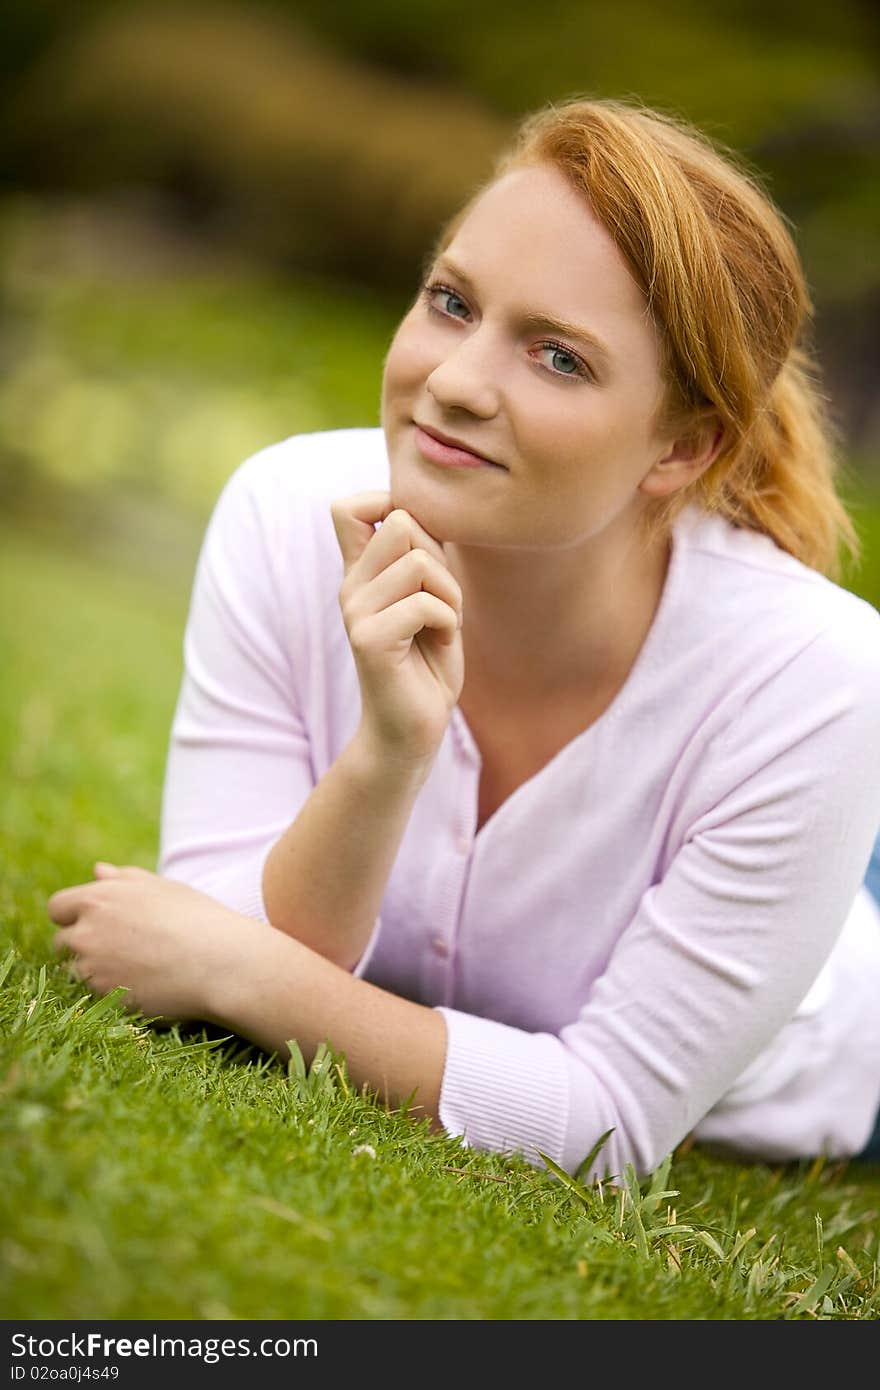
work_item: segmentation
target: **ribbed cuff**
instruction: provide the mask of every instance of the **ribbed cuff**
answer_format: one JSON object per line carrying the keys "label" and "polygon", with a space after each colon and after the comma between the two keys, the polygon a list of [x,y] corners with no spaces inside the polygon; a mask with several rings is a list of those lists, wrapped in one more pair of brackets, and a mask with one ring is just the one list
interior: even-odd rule
{"label": "ribbed cuff", "polygon": [[175,867],[164,871],[161,862],[158,871],[159,876],[172,881],[185,883],[242,915],[270,924],[270,920],[266,910],[262,892],[262,869],[268,853],[267,849],[255,858],[247,862],[232,874],[216,875],[202,879],[196,874],[181,871]]}
{"label": "ribbed cuff", "polygon": [[240,904],[237,908],[243,915],[260,920],[268,924],[269,920],[262,894],[262,871],[266,855],[261,855],[254,866],[242,877]]}
{"label": "ribbed cuff", "polygon": [[443,1006],[437,1006],[447,1025],[447,1048],[438,1115],[448,1134],[461,1135],[466,1146],[501,1152],[520,1152],[535,1167],[544,1167],[538,1149],[561,1165],[565,1152],[570,1102],[568,1069],[561,1041],[550,1033],[533,1033]]}

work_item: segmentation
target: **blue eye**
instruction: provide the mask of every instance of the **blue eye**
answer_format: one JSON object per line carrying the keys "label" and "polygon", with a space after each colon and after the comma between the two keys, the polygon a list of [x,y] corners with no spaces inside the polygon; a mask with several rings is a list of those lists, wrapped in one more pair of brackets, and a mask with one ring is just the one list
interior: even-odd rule
{"label": "blue eye", "polygon": [[[453,290],[440,284],[429,284],[423,285],[423,291],[430,304],[432,296],[438,294],[444,294],[447,298],[447,302],[450,300],[456,301],[466,309],[464,302]],[[458,315],[452,314],[452,318]]]}
{"label": "blue eye", "polygon": [[[584,360],[575,353],[571,351],[570,347],[563,347],[561,342],[538,343],[538,352],[550,352],[554,366],[546,368],[554,377],[575,377],[583,381],[592,381],[592,374]],[[560,366],[558,359],[562,359],[568,366]]]}
{"label": "blue eye", "polygon": [[560,357],[567,358],[573,365],[573,371],[566,371],[560,370],[560,374],[565,375],[575,375],[579,373],[580,369],[580,365],[578,359],[569,351],[551,342],[542,345],[542,349],[551,352],[554,357]]}

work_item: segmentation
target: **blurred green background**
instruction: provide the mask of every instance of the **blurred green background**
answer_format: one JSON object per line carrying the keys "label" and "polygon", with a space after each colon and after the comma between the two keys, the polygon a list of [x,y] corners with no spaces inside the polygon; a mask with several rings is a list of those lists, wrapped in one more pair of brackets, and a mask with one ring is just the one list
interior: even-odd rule
{"label": "blurred green background", "polygon": [[632,96],[684,115],[745,155],[792,222],[817,307],[816,340],[832,410],[845,441],[856,524],[866,543],[863,566],[847,580],[879,601],[875,503],[880,487],[880,10],[869,0],[806,8],[793,0],[740,0],[594,3],[438,0],[334,0],[252,0],[246,3],[146,3],[142,0],[43,0],[5,5],[0,59],[0,508],[20,529],[45,531],[187,587],[201,530],[224,479],[249,452],[296,431],[378,423],[382,355],[416,285],[420,261],[440,225],[485,174],[522,114],[547,100],[577,94]]}

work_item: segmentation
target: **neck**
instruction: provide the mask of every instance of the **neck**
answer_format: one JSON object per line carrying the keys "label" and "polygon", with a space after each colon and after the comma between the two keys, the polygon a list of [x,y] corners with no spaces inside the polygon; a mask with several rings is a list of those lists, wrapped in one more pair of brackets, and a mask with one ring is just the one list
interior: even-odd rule
{"label": "neck", "polygon": [[583,691],[614,691],[624,682],[650,630],[663,590],[672,550],[665,539],[648,552],[635,539],[625,547],[608,544],[604,535],[582,546],[559,551],[530,551],[445,544],[446,558],[462,589],[464,618],[463,633],[466,679],[472,688],[503,689],[507,700],[526,704],[550,694],[562,696]]}

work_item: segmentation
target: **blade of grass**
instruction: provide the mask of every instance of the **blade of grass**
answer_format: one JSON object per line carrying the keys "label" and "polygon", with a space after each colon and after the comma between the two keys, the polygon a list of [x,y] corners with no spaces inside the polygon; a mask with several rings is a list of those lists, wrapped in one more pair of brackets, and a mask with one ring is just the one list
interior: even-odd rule
{"label": "blade of grass", "polygon": [[11,947],[0,965],[0,988],[3,985],[10,970],[16,959],[17,955],[15,947]]}
{"label": "blade of grass", "polygon": [[586,1156],[579,1165],[574,1176],[576,1180],[581,1181],[585,1178],[592,1166],[599,1153],[606,1143],[614,1131],[615,1126],[604,1132],[600,1137]]}
{"label": "blade of grass", "polygon": [[540,1150],[536,1151],[549,1169],[574,1195],[587,1211],[592,1209],[592,1203],[590,1194],[580,1183],[557,1164],[547,1155]]}
{"label": "blade of grass", "polygon": [[117,986],[107,994],[95,1000],[91,1007],[85,1010],[78,1020],[80,1024],[93,1023],[120,1003],[124,995],[128,992],[126,986]]}

